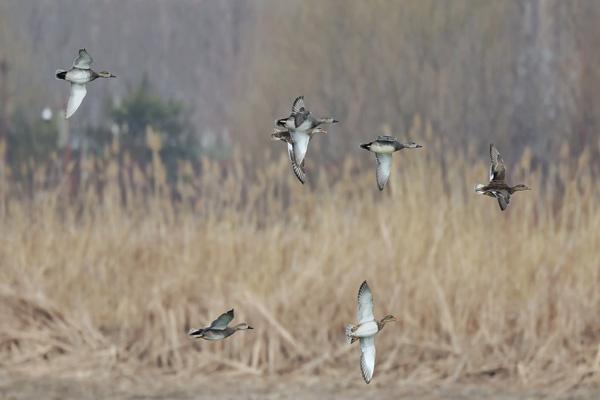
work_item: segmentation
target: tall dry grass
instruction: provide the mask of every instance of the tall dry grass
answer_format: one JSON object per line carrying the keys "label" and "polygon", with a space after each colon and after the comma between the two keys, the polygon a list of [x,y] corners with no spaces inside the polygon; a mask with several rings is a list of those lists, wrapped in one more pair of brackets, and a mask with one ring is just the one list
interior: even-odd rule
{"label": "tall dry grass", "polygon": [[[188,165],[181,168],[178,201],[167,194],[160,160],[155,158],[151,171],[153,180],[132,165],[126,179],[119,181],[119,167],[114,159],[84,161],[77,199],[67,197],[69,180],[63,176],[54,190],[42,189],[40,182],[31,197],[16,196],[4,170],[0,187],[0,366],[28,374],[137,377],[172,374],[189,379],[217,375],[331,377],[342,385],[360,381],[358,347],[344,344],[343,326],[355,319],[357,286],[367,278],[374,293],[376,315],[395,314],[400,323],[388,325],[377,339],[378,359],[374,382],[424,383],[506,378],[526,386],[556,385],[566,388],[582,383],[600,382],[600,229],[599,188],[587,168],[589,161],[585,154],[578,160],[569,160],[567,150],[545,174],[533,169],[527,150],[519,163],[509,166],[509,181],[526,183],[535,190],[516,194],[509,209],[502,213],[493,199],[474,194],[474,184],[486,180],[488,164],[486,149],[472,149],[449,157],[444,170],[437,156],[445,150],[432,138],[422,151],[404,151],[396,157],[389,186],[382,194],[377,190],[371,157],[368,166],[349,159],[336,169],[311,174],[312,184],[303,187],[296,181],[283,157],[250,173],[242,160],[227,166],[204,160],[202,174],[196,175]],[[230,307],[236,309],[236,321],[249,321],[256,330],[238,333],[224,342],[193,341],[185,334],[190,327],[205,324]],[[35,180],[44,181],[42,171]]]}

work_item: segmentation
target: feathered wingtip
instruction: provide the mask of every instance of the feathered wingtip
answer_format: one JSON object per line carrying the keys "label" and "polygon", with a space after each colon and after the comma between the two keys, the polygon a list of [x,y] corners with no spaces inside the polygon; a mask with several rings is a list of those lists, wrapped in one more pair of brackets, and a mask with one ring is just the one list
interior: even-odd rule
{"label": "feathered wingtip", "polygon": [[349,344],[353,343],[354,339],[352,336],[353,327],[352,325],[348,325],[345,327],[345,331],[346,343]]}

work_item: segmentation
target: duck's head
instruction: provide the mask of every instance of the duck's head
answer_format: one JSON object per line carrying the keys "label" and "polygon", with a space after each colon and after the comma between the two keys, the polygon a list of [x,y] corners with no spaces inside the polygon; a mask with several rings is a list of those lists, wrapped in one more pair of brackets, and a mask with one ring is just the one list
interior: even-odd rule
{"label": "duck's head", "polygon": [[405,144],[404,143],[404,148],[422,148],[423,146],[412,141]]}
{"label": "duck's head", "polygon": [[105,71],[100,71],[99,73],[98,71],[98,76],[104,78],[116,78],[116,75],[113,74],[109,72]]}
{"label": "duck's head", "polygon": [[237,330],[245,330],[254,329],[254,328],[246,323],[240,323],[234,327],[236,331]]}
{"label": "duck's head", "polygon": [[392,315],[386,315],[378,322],[379,330],[383,329],[386,323],[391,322],[395,322],[397,321],[395,317]]}
{"label": "duck's head", "polygon": [[530,190],[532,189],[523,184],[518,184],[513,187],[512,190],[516,192],[517,191],[521,191]]}

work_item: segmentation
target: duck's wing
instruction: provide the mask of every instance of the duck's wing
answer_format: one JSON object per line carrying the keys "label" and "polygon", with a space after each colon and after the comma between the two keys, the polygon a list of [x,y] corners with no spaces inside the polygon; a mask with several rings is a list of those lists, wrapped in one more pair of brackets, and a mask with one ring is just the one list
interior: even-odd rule
{"label": "duck's wing", "polygon": [[293,114],[294,121],[294,125],[297,129],[298,128],[309,118],[310,114],[309,112],[304,109],[302,109],[302,110],[298,112]]}
{"label": "duck's wing", "polygon": [[300,131],[296,131],[291,134],[293,142],[293,146],[294,158],[298,165],[302,165],[305,157],[310,139],[308,133]]}
{"label": "duck's wing", "polygon": [[71,83],[70,97],[69,97],[67,106],[66,115],[67,119],[71,117],[79,107],[86,95],[87,91],[85,84]]}
{"label": "duck's wing", "polygon": [[382,142],[386,142],[393,143],[398,141],[396,137],[385,135],[379,135],[376,140]]}
{"label": "duck's wing", "polygon": [[234,317],[234,310],[232,309],[227,312],[220,315],[217,319],[212,322],[209,328],[212,329],[218,330],[222,330],[226,329],[228,325],[232,320]]}
{"label": "duck's wing", "polygon": [[358,326],[366,322],[374,321],[372,294],[366,280],[361,285],[358,292],[358,299],[357,316]]}
{"label": "duck's wing", "polygon": [[90,69],[91,65],[94,61],[85,48],[84,49],[80,49],[79,52],[78,56],[74,59],[73,66],[74,67],[80,69]]}
{"label": "duck's wing", "polygon": [[306,174],[303,167],[304,167],[304,160],[301,165],[297,164],[295,160],[294,152],[292,144],[288,143],[288,154],[290,161],[291,166],[293,171],[295,175],[302,184],[304,184],[306,179]]}
{"label": "duck's wing", "polygon": [[367,337],[360,338],[360,343],[361,355],[360,362],[361,372],[364,379],[368,385],[372,379],[374,372],[376,355],[375,340],[375,336],[371,336]]}
{"label": "duck's wing", "polygon": [[494,196],[497,200],[500,208],[503,211],[507,208],[510,202],[510,194],[504,191],[496,191],[492,192]]}
{"label": "duck's wing", "polygon": [[377,165],[376,173],[379,190],[383,190],[385,185],[389,178],[391,170],[392,158],[392,154],[375,153],[376,157]]}
{"label": "duck's wing", "polygon": [[505,181],[505,167],[504,162],[501,155],[495,146],[492,143],[490,146],[490,156],[491,160],[490,169],[490,181]]}
{"label": "duck's wing", "polygon": [[292,108],[292,114],[294,114],[304,111],[305,107],[304,98],[303,96],[299,96],[294,100]]}

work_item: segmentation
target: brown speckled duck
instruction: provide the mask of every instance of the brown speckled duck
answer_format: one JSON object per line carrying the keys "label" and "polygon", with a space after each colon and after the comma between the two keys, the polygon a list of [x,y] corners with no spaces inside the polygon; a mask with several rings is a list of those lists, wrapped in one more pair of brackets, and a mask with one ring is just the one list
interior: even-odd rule
{"label": "brown speckled duck", "polygon": [[496,147],[492,143],[490,146],[490,156],[491,160],[490,169],[490,180],[487,185],[481,184],[477,184],[475,188],[476,193],[496,198],[500,208],[503,212],[508,207],[511,197],[515,192],[520,191],[531,190],[529,187],[523,184],[519,184],[511,187],[506,182],[506,171],[503,159]]}

